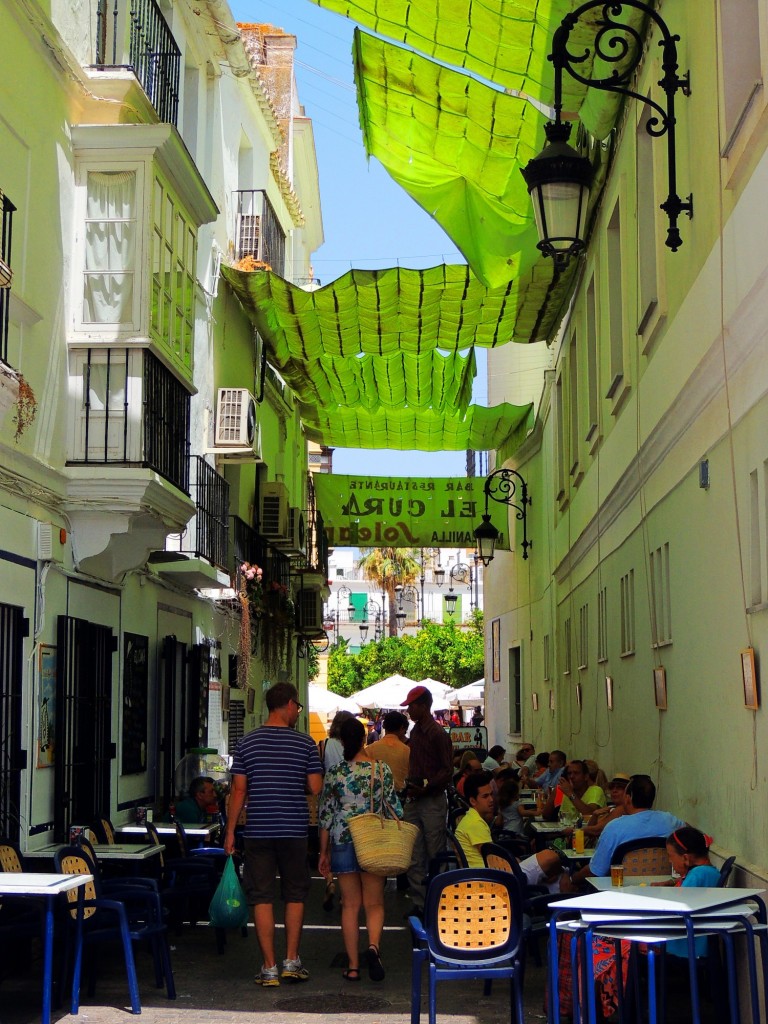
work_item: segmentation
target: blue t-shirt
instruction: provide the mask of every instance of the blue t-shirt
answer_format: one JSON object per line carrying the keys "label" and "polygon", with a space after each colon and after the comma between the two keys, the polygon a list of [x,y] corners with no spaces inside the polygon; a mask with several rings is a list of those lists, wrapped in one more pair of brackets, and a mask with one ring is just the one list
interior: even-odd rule
{"label": "blue t-shirt", "polygon": [[246,775],[248,792],[244,838],[305,838],[308,832],[309,816],[306,792],[307,775],[314,774],[322,775],[322,767],[316,745],[312,738],[291,728],[265,725],[246,735],[239,743],[234,753],[231,771],[233,775]]}
{"label": "blue t-shirt", "polygon": [[674,831],[685,826],[685,822],[668,812],[649,809],[627,814],[608,823],[600,834],[597,845],[589,866],[593,876],[609,876],[614,851],[618,846],[626,842],[656,837],[665,838]]}
{"label": "blue t-shirt", "polygon": [[[701,865],[691,868],[682,880],[682,887],[718,887],[720,876],[719,870],[712,865]],[[672,940],[666,944],[666,951],[671,955],[679,957],[688,957],[688,944],[687,939]],[[695,940],[695,954],[696,958],[705,956],[707,952],[707,937],[700,937]]]}

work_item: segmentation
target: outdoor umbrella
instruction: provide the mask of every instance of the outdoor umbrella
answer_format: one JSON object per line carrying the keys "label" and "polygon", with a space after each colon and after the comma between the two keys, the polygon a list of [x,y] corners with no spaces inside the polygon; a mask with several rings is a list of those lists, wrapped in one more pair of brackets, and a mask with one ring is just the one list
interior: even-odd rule
{"label": "outdoor umbrella", "polygon": [[308,703],[310,712],[316,712],[321,714],[332,715],[341,710],[348,710],[355,715],[360,713],[361,707],[354,699],[346,698],[315,684],[308,684]]}
{"label": "outdoor umbrella", "polygon": [[484,703],[484,679],[481,679],[453,691],[451,695],[452,703],[462,706],[476,706]]}

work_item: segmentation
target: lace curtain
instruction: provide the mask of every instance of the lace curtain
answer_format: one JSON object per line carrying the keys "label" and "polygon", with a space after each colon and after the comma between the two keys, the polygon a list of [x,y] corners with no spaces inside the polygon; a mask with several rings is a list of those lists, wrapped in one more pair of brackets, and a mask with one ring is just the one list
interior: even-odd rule
{"label": "lace curtain", "polygon": [[92,172],[88,174],[86,220],[83,319],[85,323],[104,324],[117,324],[131,322],[136,258],[136,173],[132,171]]}

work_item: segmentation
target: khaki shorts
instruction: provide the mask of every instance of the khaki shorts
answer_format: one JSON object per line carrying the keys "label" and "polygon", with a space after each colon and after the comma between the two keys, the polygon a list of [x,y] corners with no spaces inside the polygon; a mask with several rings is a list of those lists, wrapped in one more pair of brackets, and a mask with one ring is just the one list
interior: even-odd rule
{"label": "khaki shorts", "polygon": [[274,902],[276,877],[279,872],[281,883],[281,896],[284,902],[305,903],[310,889],[311,878],[307,857],[307,838],[267,838],[263,839],[244,839],[244,859],[243,884],[249,906]]}

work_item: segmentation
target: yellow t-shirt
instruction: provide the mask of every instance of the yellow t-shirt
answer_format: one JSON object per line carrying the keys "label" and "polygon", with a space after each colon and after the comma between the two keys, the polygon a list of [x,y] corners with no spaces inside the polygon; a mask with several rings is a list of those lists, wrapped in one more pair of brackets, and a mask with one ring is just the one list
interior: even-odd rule
{"label": "yellow t-shirt", "polygon": [[485,867],[480,849],[483,844],[492,842],[490,826],[478,813],[474,808],[470,808],[458,824],[455,834],[467,859],[468,867]]}
{"label": "yellow t-shirt", "polygon": [[[599,807],[604,807],[607,801],[605,793],[600,786],[591,786],[586,790],[581,799],[586,804],[595,804]],[[561,819],[577,821],[580,814],[569,797],[563,795],[562,801],[559,811]]]}

